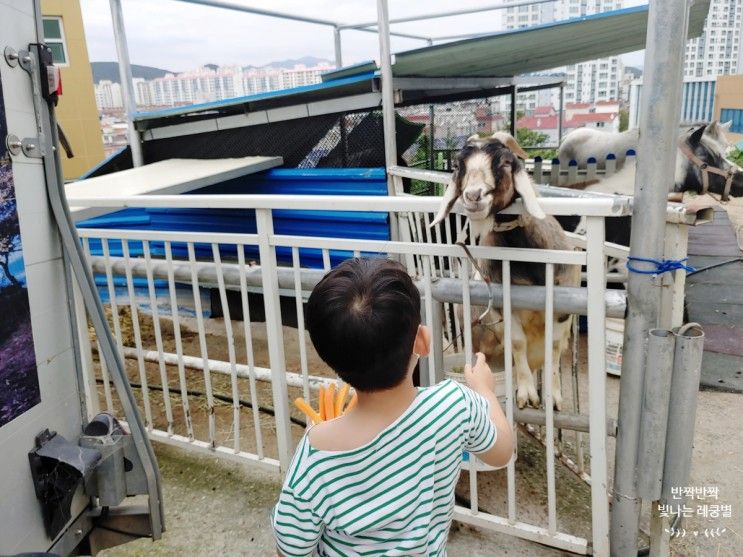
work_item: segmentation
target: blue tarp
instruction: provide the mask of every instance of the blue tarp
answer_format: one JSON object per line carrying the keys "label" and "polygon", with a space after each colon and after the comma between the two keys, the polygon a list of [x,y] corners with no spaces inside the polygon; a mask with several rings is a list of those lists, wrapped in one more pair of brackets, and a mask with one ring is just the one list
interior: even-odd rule
{"label": "blue tarp", "polygon": [[[386,175],[383,168],[324,169],[285,169],[281,168],[239,178],[194,191],[193,194],[237,194],[368,195],[387,195]],[[118,212],[80,222],[77,227],[137,230],[156,230],[204,232],[256,233],[255,211],[236,209],[127,209]],[[274,210],[274,230],[276,234],[288,235],[385,240],[390,240],[388,214],[371,212]],[[322,256],[319,250],[302,249],[299,254],[302,267],[322,268]],[[210,259],[212,254],[210,243],[196,245],[196,258]],[[280,263],[291,264],[291,249],[278,247],[276,252]],[[153,257],[164,257],[164,242],[151,242],[150,247]],[[331,263],[336,264],[352,254],[331,249]],[[185,244],[172,244],[174,258],[187,257]],[[236,258],[236,247],[223,245],[219,250],[225,258]],[[90,247],[92,255],[102,255],[101,241],[91,238]],[[132,257],[142,254],[142,242],[129,241]],[[121,241],[109,241],[112,256],[122,255]],[[246,245],[245,254],[249,260],[258,258],[258,248]]]}

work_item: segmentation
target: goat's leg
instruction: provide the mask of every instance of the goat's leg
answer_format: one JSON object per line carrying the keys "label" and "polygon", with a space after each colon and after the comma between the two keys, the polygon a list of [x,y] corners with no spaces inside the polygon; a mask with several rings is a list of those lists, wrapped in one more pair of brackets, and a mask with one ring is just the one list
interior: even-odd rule
{"label": "goat's leg", "polygon": [[520,319],[515,315],[513,315],[512,324],[512,348],[514,364],[517,380],[517,403],[519,408],[523,408],[530,403],[535,407],[539,406],[540,400],[536,388],[533,374],[528,364],[527,351],[527,338],[524,332]]}
{"label": "goat's leg", "polygon": [[563,315],[561,316],[556,316],[553,322],[553,329],[555,336],[553,340],[552,355],[552,392],[554,408],[559,411],[562,409],[561,377],[560,372],[561,355],[568,345],[572,327],[573,315]]}
{"label": "goat's leg", "polygon": [[553,342],[552,359],[552,393],[553,405],[556,410],[561,411],[562,407],[561,381],[560,370],[560,365],[561,351],[559,342]]}

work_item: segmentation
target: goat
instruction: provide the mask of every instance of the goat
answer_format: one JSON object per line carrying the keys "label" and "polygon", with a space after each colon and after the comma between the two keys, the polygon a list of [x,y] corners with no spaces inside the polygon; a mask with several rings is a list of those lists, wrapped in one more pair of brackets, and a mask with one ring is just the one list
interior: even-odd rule
{"label": "goat", "polygon": [[[559,146],[558,157],[563,168],[567,166],[571,160],[575,160],[579,168],[586,168],[589,158],[594,158],[597,162],[597,168],[604,168],[606,159],[609,154],[615,154],[618,169],[622,167],[625,161],[627,151],[631,149],[636,151],[639,144],[639,128],[631,129],[624,132],[606,132],[591,128],[580,128],[567,134]],[[732,121],[721,123],[714,121],[706,126],[705,133],[706,138],[716,143],[717,150],[726,155],[731,147],[726,135],[732,125]]]}
{"label": "goat", "polygon": [[[720,140],[719,130],[708,133],[709,126],[704,125],[680,135],[672,188],[675,193],[690,191],[704,193],[704,174],[707,173],[708,191],[722,196],[726,188],[727,176],[723,175],[729,173],[730,177],[729,195],[733,197],[743,197],[743,169],[725,158],[727,139]],[[616,173],[582,189],[593,192],[632,196],[634,192],[636,165],[633,160]],[[608,241],[628,246],[630,238],[631,218],[626,216],[607,220],[606,231]],[[560,222],[566,230],[574,231],[580,228],[579,217],[558,217]],[[719,169],[721,174],[710,171],[709,169]]]}
{"label": "goat", "polygon": [[[482,246],[493,246],[569,250],[571,248],[561,227],[553,217],[545,215],[538,202],[536,190],[521,161],[516,154],[523,151],[513,137],[502,132],[496,136],[485,139],[470,138],[458,155],[454,171],[432,226],[446,218],[460,197],[477,243]],[[511,317],[513,363],[517,379],[517,403],[520,409],[528,404],[538,406],[540,401],[535,385],[533,371],[543,367],[545,361],[544,344],[545,312],[529,310],[513,310]],[[497,365],[497,359],[503,352],[504,330],[500,312],[492,309],[482,322],[473,324],[473,344],[475,349],[484,353],[491,365]],[[552,391],[554,405],[559,411],[562,406],[559,368],[561,355],[567,346],[571,329],[572,315],[554,313],[553,318],[552,372],[553,376]],[[514,284],[529,285],[545,285],[545,267],[543,263],[511,262],[511,279]],[[555,286],[578,286],[580,282],[580,266],[555,265]],[[502,282],[501,265],[491,260],[482,260],[478,262],[485,279],[495,282]],[[497,214],[520,196],[526,212],[518,216]]]}

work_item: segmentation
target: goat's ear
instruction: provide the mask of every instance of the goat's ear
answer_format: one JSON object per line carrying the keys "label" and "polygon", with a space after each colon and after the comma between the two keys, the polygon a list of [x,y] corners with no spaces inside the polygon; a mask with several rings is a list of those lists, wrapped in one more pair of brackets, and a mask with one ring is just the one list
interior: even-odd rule
{"label": "goat's ear", "polygon": [[705,131],[708,125],[702,125],[692,133],[689,137],[688,141],[689,145],[693,146],[697,146],[700,142]]}
{"label": "goat's ear", "polygon": [[528,159],[530,157],[528,155],[520,145],[516,139],[510,134],[506,132],[495,132],[491,137],[500,141],[511,151],[518,157],[524,160]]}
{"label": "goat's ear", "polygon": [[524,169],[521,169],[514,174],[513,178],[515,190],[519,193],[523,201],[525,209],[532,217],[539,219],[544,219],[546,215],[539,204],[537,195],[533,184],[527,173]]}
{"label": "goat's ear", "polygon": [[476,134],[473,134],[467,138],[466,143],[469,143],[473,141],[479,140],[480,138],[479,134],[475,133]]}
{"label": "goat's ear", "polygon": [[728,122],[722,123],[719,124],[719,128],[724,132],[729,132],[733,123],[733,120],[729,120]]}
{"label": "goat's ear", "polygon": [[442,198],[438,212],[434,219],[429,226],[429,228],[434,226],[445,219],[450,212],[459,195],[459,190],[457,176],[457,171],[455,171],[448,185],[444,195]]}

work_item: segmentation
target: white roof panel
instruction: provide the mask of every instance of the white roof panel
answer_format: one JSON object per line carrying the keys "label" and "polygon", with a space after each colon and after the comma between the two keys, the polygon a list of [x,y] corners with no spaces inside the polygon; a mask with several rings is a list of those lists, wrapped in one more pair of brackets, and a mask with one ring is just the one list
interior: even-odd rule
{"label": "white roof panel", "polygon": [[74,222],[109,213],[119,209],[75,207],[75,199],[98,197],[102,198],[159,194],[182,194],[221,182],[273,168],[283,164],[283,157],[259,156],[251,156],[240,158],[210,159],[170,159],[102,176],[85,179],[70,183],[65,186],[67,199]]}

